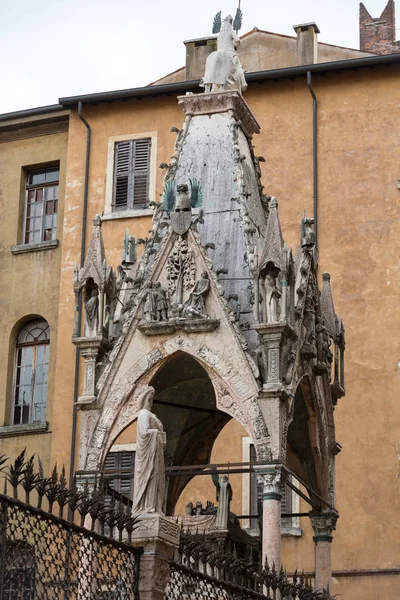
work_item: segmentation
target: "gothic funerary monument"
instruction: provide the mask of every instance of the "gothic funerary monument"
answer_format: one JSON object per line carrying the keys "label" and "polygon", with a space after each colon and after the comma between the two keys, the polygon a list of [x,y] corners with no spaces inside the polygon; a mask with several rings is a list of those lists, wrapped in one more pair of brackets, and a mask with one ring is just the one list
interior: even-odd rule
{"label": "gothic funerary monument", "polygon": [[[144,444],[139,466],[135,470],[135,499],[161,536],[162,522],[166,523],[191,475],[171,479],[157,481],[164,454],[166,467],[208,464],[215,439],[231,417],[240,423],[254,442],[257,458],[256,471],[263,505],[262,555],[279,568],[281,563],[280,505],[282,486],[290,472],[307,486],[313,509],[311,516],[316,545],[316,588],[328,587],[331,576],[330,553],[332,531],[336,526],[334,461],[338,451],[333,416],[334,405],[344,393],[344,325],[334,310],[329,274],[324,273],[322,291],[318,286],[318,253],[312,219],[299,215],[299,246],[294,253],[285,244],[279,220],[277,199],[266,195],[261,182],[260,157],[255,156],[252,141],[261,129],[242,95],[246,86],[236,50],[239,43],[229,16],[223,22],[216,51],[208,57],[204,81],[205,93],[180,96],[178,101],[185,115],[182,128],[178,131],[173,157],[166,169],[163,202],[155,207],[153,226],[138,260],[134,240],[127,235],[122,265],[115,271],[107,264],[100,217],[94,221],[92,238],[83,268],[75,272],[76,296],[82,291],[86,303],[84,337],[76,323],[73,339],[85,360],[85,386],[79,402],[81,414],[79,468],[84,471],[100,471],[111,446],[125,428],[136,420],[146,395],[155,396],[154,408],[147,402],[144,417],[158,415],[140,436],[154,430],[154,453]],[[165,406],[168,402],[183,405],[177,417]],[[209,410],[208,418],[194,409]]]}

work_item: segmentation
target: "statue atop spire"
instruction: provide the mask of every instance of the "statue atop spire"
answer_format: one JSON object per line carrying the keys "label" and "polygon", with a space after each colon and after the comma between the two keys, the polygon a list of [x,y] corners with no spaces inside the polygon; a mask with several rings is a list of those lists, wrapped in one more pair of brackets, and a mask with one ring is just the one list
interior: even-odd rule
{"label": "statue atop spire", "polygon": [[[221,92],[229,90],[237,90],[241,93],[246,91],[247,87],[244,72],[237,53],[237,49],[240,44],[240,40],[233,27],[233,17],[229,15],[221,22],[221,17],[219,13],[214,22],[214,27],[213,31],[218,32],[220,21],[221,25],[217,42],[217,51],[210,54],[207,60],[205,74],[201,84],[205,89],[206,93],[215,92]],[[236,26],[239,27],[241,19],[235,18]]]}

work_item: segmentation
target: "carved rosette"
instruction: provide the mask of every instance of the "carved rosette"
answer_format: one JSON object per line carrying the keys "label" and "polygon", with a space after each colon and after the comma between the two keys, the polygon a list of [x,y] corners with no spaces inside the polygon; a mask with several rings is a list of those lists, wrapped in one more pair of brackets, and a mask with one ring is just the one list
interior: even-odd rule
{"label": "carved rosette", "polygon": [[331,511],[325,511],[320,513],[310,513],[310,520],[314,531],[314,535],[313,539],[315,543],[322,542],[333,542],[332,532],[336,529],[336,524],[339,517],[338,513]]}

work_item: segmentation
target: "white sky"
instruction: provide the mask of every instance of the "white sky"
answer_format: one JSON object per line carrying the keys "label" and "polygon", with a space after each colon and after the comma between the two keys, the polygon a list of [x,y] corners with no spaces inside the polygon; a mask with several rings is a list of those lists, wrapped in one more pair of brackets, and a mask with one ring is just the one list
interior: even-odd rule
{"label": "white sky", "polygon": [[[221,9],[223,15],[236,12],[237,0],[162,0],[0,0],[0,73],[1,78],[0,113],[57,103],[59,97],[143,86],[182,66],[185,61],[183,40],[210,35],[214,16]],[[316,20],[321,32],[320,41],[359,48],[359,1],[352,0],[242,0],[244,19],[241,35],[256,26],[269,31],[293,35],[292,25]],[[373,17],[379,17],[388,0],[364,0],[365,5]]]}

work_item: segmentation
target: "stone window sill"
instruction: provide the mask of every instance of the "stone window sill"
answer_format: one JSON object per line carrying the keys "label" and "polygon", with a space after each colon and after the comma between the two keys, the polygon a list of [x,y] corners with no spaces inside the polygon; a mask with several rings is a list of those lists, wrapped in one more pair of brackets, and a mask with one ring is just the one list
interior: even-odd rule
{"label": "stone window sill", "polygon": [[112,212],[103,214],[101,218],[102,222],[106,221],[120,219],[124,219],[140,217],[147,216],[152,216],[154,211],[150,208],[144,208],[146,209],[129,210]]}
{"label": "stone window sill", "polygon": [[290,528],[282,528],[281,533],[283,537],[302,537],[303,533],[303,530],[299,527],[294,527]]}
{"label": "stone window sill", "polygon": [[8,425],[0,426],[0,438],[19,436],[26,435],[40,434],[48,432],[48,422],[39,422],[35,423],[18,425]]}
{"label": "stone window sill", "polygon": [[11,252],[14,254],[21,254],[31,252],[35,252],[45,250],[56,249],[59,245],[59,240],[51,240],[29,244],[24,244],[18,245],[11,247]]}

